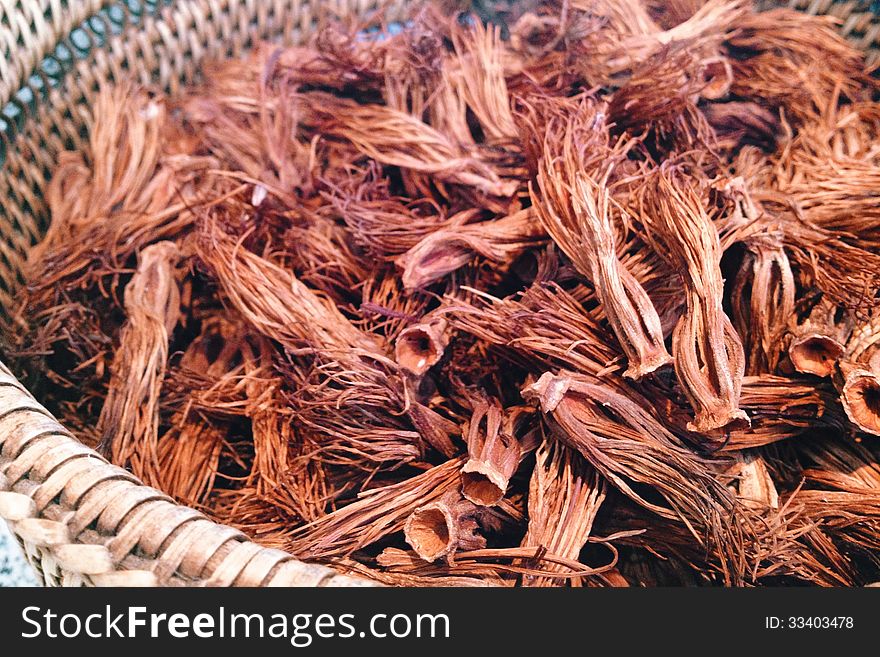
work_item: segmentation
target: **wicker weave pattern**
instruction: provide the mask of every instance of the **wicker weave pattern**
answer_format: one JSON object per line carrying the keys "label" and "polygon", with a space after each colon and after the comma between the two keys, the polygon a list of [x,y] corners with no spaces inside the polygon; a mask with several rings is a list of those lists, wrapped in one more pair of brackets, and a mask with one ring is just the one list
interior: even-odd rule
{"label": "wicker weave pattern", "polygon": [[[7,129],[0,131],[3,161],[0,171],[0,314],[12,307],[26,253],[44,229],[49,215],[41,196],[60,152],[66,149],[87,150],[91,105],[100,83],[126,76],[173,91],[192,80],[204,58],[243,53],[254,41],[270,39],[294,43],[311,30],[317,7],[339,13],[371,11],[381,2],[373,0],[0,0],[0,106]],[[140,482],[81,444],[0,364],[0,518],[7,520],[34,567],[48,585],[355,586],[368,582],[339,574],[323,566],[303,564],[284,552],[260,547],[235,530],[217,524]],[[880,23],[872,11],[880,1],[791,0],[791,6],[813,13],[830,13],[842,19],[842,31],[879,59]],[[406,0],[392,0],[391,16],[407,4]]]}
{"label": "wicker weave pattern", "polygon": [[263,548],[247,540],[239,531],[213,523],[197,511],[178,505],[159,491],[140,485],[130,473],[111,464],[75,440],[50,414],[27,393],[5,367],[0,366],[0,514],[21,542],[27,556],[47,585],[64,586],[99,585],[149,586],[199,585],[206,586],[349,586],[369,584],[363,580],[341,575],[324,566],[303,564],[282,551]]}
{"label": "wicker weave pattern", "polygon": [[870,65],[876,65],[880,59],[880,0],[791,0],[776,2],[764,0],[760,3],[763,7],[786,6],[815,15],[822,14],[833,16],[841,21],[840,29],[841,33],[866,53],[866,62]]}
{"label": "wicker weave pattern", "polygon": [[4,57],[0,62],[0,104],[5,105],[13,93],[21,87],[26,77],[32,73],[47,54],[81,22],[98,11],[102,6],[109,3],[99,0],[84,0],[71,6],[58,0],[41,0],[33,2],[17,3],[3,1],[0,5],[0,48]]}

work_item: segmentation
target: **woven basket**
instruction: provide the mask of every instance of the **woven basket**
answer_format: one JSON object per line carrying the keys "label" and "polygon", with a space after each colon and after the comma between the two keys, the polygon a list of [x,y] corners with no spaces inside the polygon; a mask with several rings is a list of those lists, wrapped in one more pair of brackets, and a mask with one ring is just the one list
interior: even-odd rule
{"label": "woven basket", "polygon": [[[57,155],[65,149],[86,149],[91,107],[100,82],[127,76],[174,91],[192,80],[205,57],[238,56],[259,40],[298,41],[313,28],[316,6],[340,13],[369,11],[381,3],[371,0],[0,0],[0,122],[0,160],[0,309],[12,307],[27,251],[39,238],[49,219],[42,197]],[[340,574],[324,566],[304,564],[285,552],[260,547],[236,530],[212,522],[193,509],[178,504],[77,442],[0,362],[0,517],[6,520],[34,568],[47,585],[350,586],[370,583]],[[790,5],[806,11],[833,14],[844,20],[841,28],[875,59],[880,55],[875,47],[880,28],[872,10],[877,1],[793,0]],[[400,10],[407,0],[393,0]]]}

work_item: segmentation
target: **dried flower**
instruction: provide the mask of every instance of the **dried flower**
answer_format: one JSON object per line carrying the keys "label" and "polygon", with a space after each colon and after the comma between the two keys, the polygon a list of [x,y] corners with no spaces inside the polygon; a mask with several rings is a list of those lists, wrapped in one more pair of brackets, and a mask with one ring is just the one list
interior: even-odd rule
{"label": "dried flower", "polygon": [[135,473],[150,482],[157,481],[159,472],[158,435],[159,428],[158,403],[167,362],[170,337],[180,318],[180,293],[177,267],[181,254],[176,244],[165,241],[149,246],[140,253],[138,268],[125,290],[126,323],[120,332],[120,345],[111,367],[111,383],[98,424],[102,447],[116,463],[129,464]]}
{"label": "dried flower", "polygon": [[416,509],[438,500],[458,486],[462,459],[456,458],[394,485],[367,491],[356,501],[290,533],[288,549],[304,558],[323,558],[350,554],[388,535],[403,529],[407,519]]}
{"label": "dried flower", "polygon": [[679,321],[673,334],[673,354],[677,376],[695,412],[695,418],[688,428],[702,433],[727,432],[749,426],[748,416],[738,407],[745,362],[742,343],[722,307],[723,285],[720,268],[721,255],[718,234],[703,206],[694,183],[668,169],[658,169],[653,174],[652,195],[641,200],[641,220],[647,230],[648,238],[676,269],[687,291],[687,310]]}
{"label": "dried flower", "polygon": [[397,265],[403,270],[402,279],[406,288],[410,290],[421,289],[472,261],[476,256],[480,256],[504,268],[527,249],[543,241],[545,234],[531,210],[523,210],[498,219],[447,228],[433,232],[396,260]]}
{"label": "dried flower", "polygon": [[61,153],[43,200],[20,197],[38,215],[44,202],[53,216],[45,238],[29,252],[22,297],[5,322],[4,354],[64,425],[151,485],[268,546],[396,586],[859,585],[878,579],[880,450],[862,434],[880,434],[880,212],[876,201],[880,175],[878,83],[828,20],[784,9],[758,13],[743,0],[547,0],[491,10],[509,25],[489,26],[458,14],[464,3],[421,6],[393,30],[384,12],[342,19],[320,11],[312,38],[299,46],[256,45],[249,57],[205,65],[196,84],[168,96],[124,81],[102,88],[92,109],[87,153]]}
{"label": "dried flower", "polygon": [[449,341],[449,336],[446,320],[441,317],[436,317],[408,327],[401,332],[395,343],[395,359],[400,366],[409,372],[420,377],[440,360]]}
{"label": "dried flower", "polygon": [[854,328],[844,350],[844,354],[839,364],[836,380],[844,408],[851,421],[861,430],[876,435],[880,435],[880,350],[880,314],[874,312],[867,320]]}
{"label": "dried flower", "polygon": [[[569,448],[564,445],[545,441],[536,452],[536,464],[529,486],[529,527],[522,543],[522,547],[543,547],[550,553],[576,560],[590,537],[598,511],[605,498],[605,486],[603,480]],[[525,576],[522,584],[526,586],[548,586],[561,581],[546,577]],[[550,564],[549,569],[565,572],[565,567]],[[574,579],[573,584],[578,585],[580,580]]]}
{"label": "dried flower", "polygon": [[851,320],[848,313],[834,305],[823,297],[813,307],[803,320],[792,331],[788,352],[792,364],[797,371],[824,377],[833,374],[836,362],[844,355],[844,343],[849,332]]}
{"label": "dried flower", "polygon": [[468,458],[462,469],[462,494],[466,499],[475,504],[483,506],[492,506],[498,504],[506,494],[509,483],[519,464],[524,451],[517,438],[519,434],[518,427],[523,415],[523,409],[519,408],[509,409],[506,413],[497,401],[489,402],[481,400],[476,406],[464,432],[468,448]]}
{"label": "dried flower", "polygon": [[[646,410],[644,405],[619,393],[608,387],[571,373],[556,375],[546,372],[538,381],[523,390],[524,397],[538,401],[544,413],[552,419],[551,428],[558,439],[578,451],[608,481],[636,503],[663,518],[682,519],[700,544],[708,537],[710,549],[717,552],[730,582],[742,578],[741,533],[746,525],[745,519],[731,520],[738,514],[737,507],[727,490],[709,473],[708,465],[687,449]],[[645,498],[631,482],[653,486],[669,506],[662,506]],[[701,526],[702,532],[696,532],[693,526]]]}
{"label": "dried flower", "polygon": [[795,308],[795,280],[784,246],[784,233],[778,225],[763,221],[765,211],[751,196],[743,180],[739,177],[728,183],[727,190],[735,204],[734,216],[727,220],[734,232],[742,232],[741,240],[746,250],[731,291],[733,322],[746,348],[746,374],[757,374],[776,371],[781,356],[783,338]]}
{"label": "dried flower", "polygon": [[722,450],[731,451],[761,446],[815,431],[834,436],[845,435],[848,431],[848,422],[833,387],[826,383],[817,385],[815,381],[806,377],[794,378],[763,374],[759,376],[746,376],[743,380],[741,406],[749,413],[753,425],[748,429],[732,432]]}
{"label": "dried flower", "polygon": [[543,146],[537,179],[539,191],[532,190],[532,199],[545,229],[583,275],[595,285],[598,298],[629,362],[625,376],[638,379],[671,361],[664,344],[660,321],[649,297],[636,279],[621,263],[616,254],[616,228],[611,214],[615,208],[607,188],[614,167],[600,160],[625,157],[627,145],[611,148],[603,109],[585,100],[567,121],[551,118],[540,140]]}
{"label": "dried flower", "polygon": [[407,541],[421,558],[431,563],[442,557],[453,563],[456,551],[467,551],[486,547],[485,538],[478,533],[478,524],[476,518],[478,508],[471,502],[462,498],[458,492],[448,492],[438,500],[429,504],[416,508],[406,521],[404,528],[404,535]]}
{"label": "dried flower", "polygon": [[342,137],[350,141],[364,154],[379,162],[423,173],[436,175],[439,179],[472,187],[487,195],[508,198],[516,192],[517,182],[504,182],[486,165],[460,149],[449,139],[415,117],[381,105],[361,105],[349,100],[317,92],[312,92],[303,96],[318,128],[328,134]]}

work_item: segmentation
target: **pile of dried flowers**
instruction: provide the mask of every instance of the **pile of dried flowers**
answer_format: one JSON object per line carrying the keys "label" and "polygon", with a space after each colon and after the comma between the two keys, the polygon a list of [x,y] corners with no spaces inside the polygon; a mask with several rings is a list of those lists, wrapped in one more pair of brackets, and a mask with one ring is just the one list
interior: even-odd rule
{"label": "pile of dried flowers", "polygon": [[41,380],[41,396],[72,430],[150,484],[271,546],[398,585],[614,586],[703,583],[857,585],[878,578],[880,541],[880,168],[880,104],[872,100],[878,85],[829,20],[782,9],[759,13],[742,0],[555,0],[528,4],[501,29],[433,5],[419,5],[401,29],[389,29],[380,15],[356,22],[327,19],[307,46],[258,48],[249,59],[211,64],[199,85],[174,98],[122,82],[102,91],[94,112],[90,154],[64,153],[48,193],[52,226],[30,255],[26,299],[16,320],[14,356]]}

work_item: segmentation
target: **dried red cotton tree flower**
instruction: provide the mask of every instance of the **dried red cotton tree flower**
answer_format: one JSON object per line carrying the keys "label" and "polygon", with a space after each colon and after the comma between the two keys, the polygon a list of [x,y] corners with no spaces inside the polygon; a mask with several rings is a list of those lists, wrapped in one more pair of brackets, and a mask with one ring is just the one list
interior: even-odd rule
{"label": "dried red cotton tree flower", "polygon": [[459,472],[464,459],[456,458],[396,484],[368,491],[352,503],[309,524],[289,532],[288,549],[304,558],[331,557],[350,554],[388,535],[402,530],[408,518],[417,508],[441,499],[447,493],[456,489],[460,485]]}
{"label": "dried red cotton tree flower", "polygon": [[844,344],[851,329],[851,317],[847,310],[837,307],[823,296],[813,307],[802,320],[792,328],[788,352],[792,365],[797,371],[824,377],[831,376],[834,372],[837,361],[844,355],[845,349]]}
{"label": "dried red cotton tree flower", "polygon": [[[82,354],[101,374],[110,361],[96,344],[108,329],[108,307],[98,308],[101,299],[111,298],[116,303],[121,296],[120,273],[135,266],[137,252],[155,241],[178,239],[195,221],[189,205],[199,200],[203,177],[197,173],[214,162],[185,152],[173,153],[174,130],[169,121],[165,100],[129,83],[123,82],[100,91],[94,105],[95,122],[89,138],[88,162],[80,152],[64,152],[59,155],[58,166],[44,196],[53,218],[43,239],[30,250],[24,273],[28,279],[19,313],[24,317],[42,314],[34,324],[35,335],[25,338],[42,352],[58,350]],[[91,306],[99,314],[91,318],[82,314]],[[76,380],[83,398],[87,393],[85,382]],[[79,297],[92,297],[94,304],[79,304]],[[59,315],[67,315],[63,322],[52,321]]]}
{"label": "dried red cotton tree flower", "polygon": [[[687,449],[645,409],[645,402],[625,396],[605,385],[571,373],[553,374],[546,371],[540,379],[522,390],[525,397],[538,403],[543,412],[552,420],[551,428],[555,437],[576,450],[604,477],[621,492],[639,505],[663,518],[685,519],[689,531],[694,532],[693,523],[699,523],[711,543],[707,549],[717,552],[730,582],[739,580],[743,577],[742,535],[745,519],[732,520],[740,514],[730,494],[710,473],[708,465]],[[660,505],[644,498],[630,482],[663,482],[657,490],[669,506]],[[703,542],[705,537],[695,535],[693,539]]]}
{"label": "dried red cotton tree flower", "polygon": [[506,494],[509,483],[519,464],[524,451],[518,439],[517,425],[523,419],[524,409],[502,409],[497,401],[481,401],[477,405],[468,423],[465,434],[468,450],[468,458],[462,469],[462,495],[472,503],[483,506],[492,506],[498,504]]}
{"label": "dried red cotton tree flower", "polygon": [[442,558],[453,562],[456,551],[467,551],[486,547],[485,537],[478,533],[479,525],[477,521],[478,507],[455,492],[449,492],[435,502],[416,508],[407,519],[404,528],[404,535],[407,541],[421,558],[430,563]]}
{"label": "dried red cotton tree flower", "polygon": [[544,240],[546,234],[530,208],[501,218],[463,225],[446,227],[429,235],[396,260],[397,265],[402,269],[402,281],[408,290],[421,289],[469,263],[479,256],[505,269],[520,254]]}
{"label": "dried red cotton tree flower", "polygon": [[[209,387],[200,404],[198,398],[203,391],[197,386],[188,385],[180,403],[175,404],[170,429],[159,438],[159,487],[177,499],[190,504],[201,504],[210,491],[216,478],[225,435],[229,427],[217,418],[207,418],[201,411],[205,408],[216,411],[222,405],[218,400],[222,393],[213,399],[206,399],[210,393],[228,383],[229,373],[236,372],[235,361],[241,355],[241,327],[223,317],[205,319],[200,334],[189,346],[180,358],[179,369],[203,374]],[[168,388],[176,384],[167,374],[164,389],[166,399],[170,396]],[[237,411],[226,408],[233,415]]]}
{"label": "dried red cotton tree flower", "polygon": [[451,34],[456,56],[456,66],[452,71],[452,78],[460,96],[479,121],[489,143],[495,145],[515,143],[518,133],[511,108],[511,101],[505,78],[505,46],[501,40],[501,29],[495,25],[483,26],[480,22],[466,28],[454,26]]}
{"label": "dried red cotton tree flower", "polygon": [[442,357],[449,340],[448,322],[442,317],[430,317],[425,321],[411,325],[401,331],[395,343],[395,359],[400,366],[412,374],[420,376],[436,364]]}
{"label": "dried red cotton tree flower", "polygon": [[735,278],[733,296],[736,301],[733,305],[733,321],[747,349],[745,374],[754,374],[776,371],[782,354],[784,336],[795,307],[795,285],[789,261],[784,249],[781,235],[768,232],[747,239],[745,243],[746,249],[742,264]]}
{"label": "dried red cotton tree flower", "polygon": [[835,378],[841,395],[841,401],[848,417],[861,430],[876,435],[880,435],[880,349],[880,316],[875,312],[866,321],[856,324],[845,347],[843,356],[839,364],[838,372]]}
{"label": "dried red cotton tree flower", "polygon": [[837,392],[830,383],[819,383],[807,377],[796,378],[764,374],[757,376],[744,376],[740,405],[748,412],[752,422],[751,428],[732,432],[722,450],[735,451],[782,441],[814,431],[823,432],[829,435],[842,435],[848,432],[848,420],[837,398]]}
{"label": "dried red cotton tree flower", "polygon": [[566,366],[580,372],[594,375],[622,369],[614,364],[620,354],[609,342],[612,338],[595,317],[586,311],[575,297],[554,283],[535,285],[516,297],[499,299],[486,294],[478,296],[469,303],[459,299],[451,299],[445,313],[453,326],[501,348],[544,366]]}
{"label": "dried red cotton tree flower", "polygon": [[[566,557],[576,561],[591,535],[596,516],[606,496],[605,485],[601,478],[568,447],[564,445],[545,441],[536,451],[536,464],[529,486],[529,527],[521,545],[545,547],[550,553]],[[550,577],[527,576],[523,578],[523,586],[551,586],[560,582]],[[548,569],[564,573],[568,572],[564,566],[548,565]],[[580,579],[573,579],[575,585],[580,583]]]}
{"label": "dried red cotton tree flower", "polygon": [[726,45],[734,53],[743,53],[747,56],[731,58],[734,75],[732,91],[738,96],[785,108],[787,113],[802,120],[813,114],[816,105],[822,103],[840,87],[845,94],[857,97],[864,78],[862,57],[858,50],[843,39],[834,27],[832,17],[810,15],[787,8],[779,8],[764,12],[752,12],[740,17],[736,30],[728,36]]}
{"label": "dried red cotton tree flower", "polygon": [[384,106],[376,105],[361,105],[352,101],[313,91],[304,97],[316,125],[328,134],[340,136],[352,142],[360,151],[378,162],[437,176],[442,180],[472,187],[489,196],[508,198],[516,192],[518,182],[501,180],[490,167],[462,150],[448,138],[417,118]]}
{"label": "dried red cotton tree flower", "polygon": [[622,230],[620,215],[608,189],[609,180],[614,172],[613,161],[625,158],[627,145],[612,147],[602,108],[585,99],[567,119],[561,113],[550,118],[543,134],[537,138],[543,147],[537,178],[537,189],[532,188],[532,200],[545,229],[583,275],[593,283],[606,316],[630,364],[624,375],[637,379],[663,366],[672,360],[665,348],[659,317],[648,295],[636,279],[617,257],[616,244],[618,231]]}
{"label": "dried red cotton tree flower", "polygon": [[816,441],[811,441],[803,446],[802,451],[809,458],[810,466],[803,472],[808,483],[792,495],[794,504],[801,505],[806,518],[834,538],[843,551],[856,558],[862,555],[875,553],[880,547],[880,542],[876,530],[876,525],[880,516],[880,496],[877,492],[880,481],[880,473],[874,452],[858,443],[850,442],[838,444],[834,442],[823,444]]}
{"label": "dried red cotton tree flower", "polygon": [[733,321],[744,344],[746,360],[746,374],[757,374],[776,371],[782,352],[783,339],[795,310],[795,282],[790,262],[784,247],[785,235],[781,227],[769,220],[763,208],[752,196],[744,180],[738,177],[726,184],[725,192],[730,196],[734,206],[730,216],[725,219],[725,227],[745,248],[743,259],[735,278],[731,294]]}
{"label": "dried red cotton tree flower", "polygon": [[673,352],[676,374],[695,412],[695,418],[688,428],[703,433],[723,433],[749,426],[748,415],[738,407],[745,366],[745,358],[741,341],[722,307],[724,292],[720,268],[721,252],[717,231],[703,206],[696,183],[668,168],[661,168],[652,172],[641,202],[641,220],[653,245],[676,269],[686,289],[687,309],[680,319],[673,334]]}
{"label": "dried red cotton tree flower", "polygon": [[[290,399],[300,405],[300,420],[316,430],[325,432],[339,443],[333,448],[335,458],[344,462],[400,463],[412,460],[420,454],[419,436],[448,456],[454,453],[448,435],[456,429],[436,413],[410,397],[398,377],[396,363],[388,357],[378,337],[365,333],[352,324],[329,299],[312,291],[288,271],[235,243],[208,220],[197,246],[202,261],[210,263],[224,293],[243,318],[262,334],[279,342],[291,353],[315,356],[320,361],[299,369],[295,363],[288,374],[297,381]],[[358,386],[360,396],[351,398],[342,382]],[[360,410],[348,414],[338,412],[344,403]],[[409,427],[398,418],[405,414],[410,421]]]}
{"label": "dried red cotton tree flower", "polygon": [[149,246],[140,253],[138,268],[125,290],[126,322],[120,333],[120,345],[111,367],[111,384],[98,424],[98,430],[102,437],[102,447],[116,463],[129,464],[135,473],[150,482],[157,481],[159,471],[158,438],[158,404],[167,363],[170,337],[180,318],[179,262],[181,255],[177,244],[165,241]]}
{"label": "dried red cotton tree flower", "polygon": [[609,119],[618,127],[639,135],[652,127],[662,132],[668,132],[676,122],[692,113],[696,117],[700,116],[693,111],[699,96],[723,96],[729,86],[729,66],[724,59],[718,58],[705,62],[687,44],[673,48],[667,48],[653,55],[634,69],[632,74],[612,96],[608,108]]}
{"label": "dried red cotton tree flower", "polygon": [[[550,0],[518,3],[493,13],[518,19],[506,28],[461,15],[462,3],[422,4],[392,21],[383,11],[341,19],[321,11],[312,37],[302,45],[255,44],[248,57],[210,63],[197,73],[199,82],[169,96],[123,81],[102,89],[90,111],[88,148],[60,155],[43,198],[20,198],[22,211],[52,214],[46,237],[28,253],[23,299],[2,325],[4,352],[25,384],[41,390],[41,402],[88,445],[103,441],[113,461],[160,490],[263,544],[394,586],[861,585],[877,579],[880,453],[870,434],[880,434],[880,205],[880,103],[861,54],[838,35],[829,20],[786,10],[759,13],[744,0]],[[660,371],[675,356],[675,372]]]}

